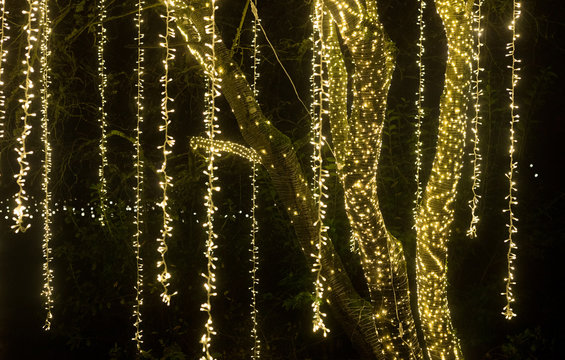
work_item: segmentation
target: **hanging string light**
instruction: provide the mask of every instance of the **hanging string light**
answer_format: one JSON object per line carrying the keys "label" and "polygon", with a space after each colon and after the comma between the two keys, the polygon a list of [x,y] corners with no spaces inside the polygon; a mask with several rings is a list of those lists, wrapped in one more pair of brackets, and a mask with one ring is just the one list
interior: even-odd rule
{"label": "hanging string light", "polygon": [[471,220],[469,228],[466,235],[473,239],[477,234],[476,226],[479,221],[477,210],[479,199],[478,190],[480,185],[481,163],[482,159],[479,146],[480,141],[479,134],[479,128],[481,124],[480,101],[480,97],[482,92],[480,84],[481,82],[480,74],[482,70],[480,66],[480,59],[482,43],[482,18],[481,9],[483,0],[475,0],[473,18],[474,22],[475,42],[475,50],[473,54],[473,63],[474,67],[473,71],[472,92],[474,103],[474,115],[472,121],[472,135],[471,140],[473,144],[472,163],[473,168],[472,181],[472,198],[469,202],[471,210]]}
{"label": "hanging string light", "polygon": [[204,70],[208,80],[205,95],[205,102],[204,123],[208,139],[211,143],[206,155],[207,166],[204,172],[207,178],[207,189],[204,204],[206,208],[206,220],[203,225],[207,233],[205,256],[207,260],[207,272],[201,275],[205,278],[204,286],[206,293],[206,302],[201,305],[201,310],[207,314],[207,319],[205,325],[205,332],[200,339],[203,353],[202,360],[213,360],[210,351],[212,336],[216,334],[213,326],[211,298],[217,295],[216,290],[215,257],[214,252],[217,247],[215,243],[218,236],[214,231],[213,223],[214,215],[217,209],[214,204],[213,197],[213,191],[219,191],[221,187],[214,185],[217,178],[216,173],[215,157],[220,155],[214,144],[215,136],[220,133],[217,122],[217,112],[220,110],[216,107],[215,100],[219,93],[221,79],[216,68],[216,44],[221,41],[216,33],[215,23],[217,6],[215,0],[211,0],[207,5],[210,9],[210,16],[203,18],[206,22],[205,30],[210,42],[205,44],[211,50],[205,54]]}
{"label": "hanging string light", "polygon": [[252,268],[250,272],[251,274],[251,316],[252,324],[251,337],[253,342],[252,349],[252,354],[251,358],[255,360],[260,358],[260,341],[257,328],[258,328],[257,318],[258,316],[257,299],[259,279],[257,274],[259,265],[259,251],[256,240],[256,236],[258,231],[258,225],[256,217],[257,201],[258,188],[257,181],[257,163],[252,162],[252,173],[251,180],[252,186],[252,199],[251,220],[252,224],[251,231],[251,260]]}
{"label": "hanging string light", "polygon": [[10,37],[6,35],[6,31],[9,30],[9,26],[6,17],[8,13],[5,9],[5,0],[0,0],[0,140],[4,135],[5,108],[5,99],[3,78],[4,68],[8,51],[5,47],[5,43]]}
{"label": "hanging string light", "polygon": [[417,110],[415,122],[416,147],[415,152],[416,158],[415,162],[416,168],[415,180],[417,185],[413,213],[415,219],[418,213],[418,209],[422,196],[422,184],[421,180],[422,162],[422,145],[421,132],[422,122],[425,115],[424,106],[425,66],[423,62],[423,56],[425,52],[424,42],[425,40],[425,30],[424,11],[426,7],[426,0],[420,0],[420,3],[418,17],[419,36],[418,41],[418,58],[417,62],[419,71],[417,97],[416,104]]}
{"label": "hanging string light", "polygon": [[502,313],[507,319],[511,319],[516,316],[512,308],[512,304],[515,300],[512,288],[515,284],[514,275],[514,262],[516,258],[515,251],[518,247],[514,241],[513,236],[517,231],[516,223],[518,220],[513,212],[513,208],[517,203],[516,190],[517,192],[514,176],[517,165],[514,155],[516,145],[515,128],[516,124],[519,120],[518,107],[515,103],[515,89],[520,79],[518,63],[522,62],[515,55],[516,43],[519,36],[516,30],[516,24],[521,14],[521,3],[513,0],[513,14],[509,29],[512,34],[512,40],[507,46],[508,52],[507,56],[511,58],[511,65],[508,66],[511,70],[511,87],[508,89],[509,93],[511,114],[510,123],[509,170],[506,175],[509,183],[509,191],[507,196],[508,208],[503,211],[508,212],[508,238],[504,241],[508,243],[507,260],[507,277],[504,279],[505,283],[505,291],[501,294],[505,297],[506,303]]}
{"label": "hanging string light", "polygon": [[[256,182],[257,176],[257,163],[252,161],[252,201],[251,220],[252,224],[251,229],[251,276],[251,320],[252,322],[251,337],[253,343],[252,348],[252,354],[251,358],[255,360],[260,358],[260,340],[258,334],[258,326],[257,319],[258,315],[257,302],[258,287],[259,281],[258,275],[259,259],[259,250],[256,241],[256,237],[258,230],[258,224],[256,219],[257,199],[258,187]],[[252,22],[252,29],[253,33],[252,46],[253,50],[252,57],[252,74],[253,80],[251,86],[255,99],[258,99],[259,92],[257,86],[257,81],[259,77],[258,67],[260,63],[258,41],[258,34],[260,30],[259,25],[260,19],[253,17]],[[255,8],[257,5],[257,0],[254,0]]]}
{"label": "hanging string light", "polygon": [[49,42],[51,34],[51,23],[48,10],[47,0],[41,0],[40,7],[40,26],[41,31],[40,46],[41,97],[41,117],[42,139],[44,155],[43,162],[42,187],[44,194],[42,207],[44,224],[42,248],[44,260],[43,269],[43,274],[44,282],[42,294],[44,297],[44,306],[47,313],[44,326],[44,330],[50,330],[51,325],[53,302],[53,271],[51,268],[51,249],[49,243],[52,237],[51,226],[51,218],[52,214],[51,205],[51,191],[49,185],[51,170],[51,151],[48,110],[49,104],[49,95],[50,75],[49,61],[51,53],[49,46]]}
{"label": "hanging string light", "polygon": [[135,197],[135,215],[134,219],[135,231],[133,240],[133,244],[136,260],[136,286],[135,284],[136,296],[133,311],[135,334],[133,339],[136,343],[137,351],[140,352],[142,344],[142,330],[141,325],[142,321],[141,310],[143,303],[143,263],[141,255],[141,244],[143,208],[141,198],[143,187],[143,163],[141,151],[141,139],[143,119],[144,81],[144,56],[143,39],[144,37],[142,11],[145,4],[145,0],[137,0],[137,10],[135,18],[135,24],[137,32],[136,38],[137,54],[135,72],[137,76],[135,101],[136,105],[136,129],[134,163],[136,183],[134,187]]}
{"label": "hanging string light", "polygon": [[35,96],[33,89],[34,88],[32,77],[34,70],[31,60],[32,49],[37,39],[38,28],[36,27],[37,23],[37,15],[39,2],[36,0],[27,0],[28,5],[27,10],[22,10],[27,20],[24,29],[27,41],[23,63],[25,80],[20,87],[24,92],[23,97],[19,101],[22,105],[23,113],[21,117],[22,123],[22,130],[20,135],[17,139],[19,147],[15,149],[18,155],[17,159],[19,167],[19,171],[15,176],[18,187],[18,191],[15,195],[16,206],[13,211],[15,224],[11,227],[16,232],[24,232],[29,228],[30,224],[25,223],[29,217],[28,210],[26,204],[28,198],[24,189],[26,179],[29,168],[29,163],[26,158],[33,152],[26,149],[26,142],[27,138],[31,132],[32,126],[30,120],[37,115],[31,109],[33,100]]}
{"label": "hanging string light", "polygon": [[161,175],[161,180],[159,183],[163,193],[162,201],[158,204],[161,208],[163,213],[163,221],[158,242],[158,251],[160,255],[160,259],[157,263],[157,268],[162,270],[157,277],[163,288],[161,295],[162,301],[169,306],[171,298],[175,293],[169,294],[168,289],[171,276],[169,272],[165,259],[165,255],[168,250],[167,239],[172,236],[172,218],[169,212],[168,203],[168,191],[172,184],[172,177],[167,172],[167,160],[175,141],[169,131],[170,119],[170,115],[174,110],[168,106],[174,101],[169,94],[169,67],[174,58],[175,49],[170,47],[169,41],[176,35],[173,27],[176,19],[174,14],[173,3],[169,1],[164,1],[165,9],[165,15],[161,15],[164,19],[166,27],[165,35],[159,35],[162,39],[160,45],[165,51],[165,58],[163,59],[164,73],[160,80],[162,88],[161,109],[162,125],[160,125],[159,130],[164,133],[164,140],[163,144],[157,147],[162,151],[163,157],[161,167],[158,171]]}
{"label": "hanging string light", "polygon": [[323,301],[325,279],[322,273],[322,251],[327,242],[327,232],[328,228],[324,223],[326,208],[324,200],[327,196],[325,192],[326,188],[325,179],[330,175],[323,167],[322,151],[325,139],[323,132],[323,119],[326,112],[325,106],[328,102],[327,81],[324,71],[327,60],[327,56],[324,46],[323,35],[324,11],[322,1],[316,0],[314,3],[312,19],[313,25],[312,41],[313,45],[313,53],[312,92],[313,99],[311,109],[312,116],[311,135],[311,143],[314,148],[311,161],[313,173],[313,187],[312,192],[316,200],[317,212],[317,217],[314,225],[317,230],[317,241],[315,245],[316,252],[311,254],[314,260],[312,271],[315,275],[313,309],[313,332],[321,330],[325,338],[329,330],[324,322],[325,313],[321,311],[320,307]]}
{"label": "hanging string light", "polygon": [[98,75],[99,81],[98,88],[100,95],[99,116],[98,120],[101,131],[101,136],[99,145],[99,149],[101,161],[98,172],[100,187],[99,193],[100,195],[100,208],[101,212],[98,220],[104,225],[104,220],[107,209],[107,184],[105,176],[105,170],[108,164],[107,157],[107,126],[106,99],[107,77],[105,65],[104,50],[107,40],[106,29],[104,25],[107,16],[106,11],[106,0],[98,0],[97,7],[98,24],[97,29],[97,45]]}

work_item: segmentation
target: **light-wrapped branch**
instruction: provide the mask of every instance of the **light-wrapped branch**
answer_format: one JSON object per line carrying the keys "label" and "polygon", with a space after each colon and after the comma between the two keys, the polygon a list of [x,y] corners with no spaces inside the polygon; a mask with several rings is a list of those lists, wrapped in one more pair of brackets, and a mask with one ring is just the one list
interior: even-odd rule
{"label": "light-wrapped branch", "polygon": [[227,153],[231,154],[236,155],[249,161],[255,163],[261,163],[261,159],[255,150],[249,147],[232,142],[228,141],[217,140],[211,141],[210,139],[199,137],[194,137],[190,139],[190,145],[193,150],[206,150],[212,146],[214,147],[217,152],[223,153]]}

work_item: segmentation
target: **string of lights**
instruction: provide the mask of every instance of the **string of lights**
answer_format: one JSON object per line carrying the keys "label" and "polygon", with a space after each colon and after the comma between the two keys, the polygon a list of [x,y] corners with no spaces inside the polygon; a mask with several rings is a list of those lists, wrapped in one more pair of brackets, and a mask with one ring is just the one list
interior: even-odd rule
{"label": "string of lights", "polygon": [[104,23],[107,17],[106,8],[106,0],[98,0],[97,5],[97,14],[98,18],[97,29],[97,39],[96,48],[97,46],[98,76],[99,79],[98,88],[100,94],[99,115],[98,121],[100,126],[101,134],[99,145],[99,149],[101,161],[98,172],[100,187],[99,191],[100,197],[100,213],[99,220],[103,226],[105,222],[104,219],[106,215],[107,207],[107,184],[105,176],[105,170],[108,164],[107,155],[107,123],[106,100],[107,78],[104,55],[104,51],[107,41],[107,31]]}
{"label": "string of lights", "polygon": [[252,224],[251,229],[251,266],[251,285],[250,289],[251,293],[251,320],[252,322],[251,337],[253,343],[252,348],[252,354],[251,358],[255,360],[260,358],[260,340],[258,334],[258,317],[257,300],[259,280],[258,276],[259,262],[259,249],[257,245],[257,241],[256,236],[258,232],[258,223],[256,218],[258,186],[257,183],[257,172],[258,168],[257,163],[253,162],[252,167],[251,183],[252,187],[252,199],[251,220]]}
{"label": "string of lights", "polygon": [[320,308],[323,301],[325,279],[322,273],[322,248],[327,244],[327,233],[328,227],[323,223],[327,206],[324,202],[326,186],[324,181],[329,175],[328,171],[323,168],[322,152],[325,139],[323,132],[323,121],[326,110],[324,106],[328,103],[327,82],[324,72],[327,60],[327,55],[325,50],[323,29],[324,13],[322,0],[315,0],[313,8],[312,20],[313,26],[312,37],[313,51],[311,84],[312,88],[312,95],[311,116],[312,120],[311,129],[311,138],[310,142],[314,149],[311,160],[313,175],[312,193],[315,199],[317,210],[317,217],[313,225],[317,230],[317,241],[315,245],[316,252],[310,255],[314,260],[312,271],[315,275],[313,301],[312,305],[313,311],[313,332],[321,330],[325,338],[329,330],[324,322],[325,315]]}
{"label": "string of lights", "polygon": [[25,81],[19,86],[23,91],[23,98],[19,99],[23,112],[21,116],[22,128],[20,135],[17,139],[18,146],[15,150],[18,156],[17,159],[19,171],[15,176],[18,187],[18,191],[15,195],[15,199],[16,205],[13,211],[13,219],[15,223],[12,228],[16,233],[20,232],[24,232],[29,228],[30,224],[25,224],[29,217],[26,204],[28,198],[24,189],[29,166],[27,158],[33,152],[26,149],[26,141],[32,130],[31,119],[37,115],[32,110],[32,105],[35,95],[33,91],[34,86],[32,76],[34,72],[34,68],[31,60],[32,50],[37,40],[37,34],[39,30],[37,27],[37,15],[39,2],[36,0],[27,0],[27,10],[21,10],[26,17],[26,23],[23,29],[26,34],[26,44],[23,62]]}
{"label": "string of lights", "polygon": [[135,231],[133,239],[133,244],[136,260],[136,283],[135,287],[136,295],[133,311],[135,334],[133,339],[136,343],[137,352],[141,352],[143,331],[141,325],[142,321],[141,310],[143,303],[143,260],[141,254],[141,243],[143,216],[142,196],[144,172],[142,156],[141,140],[143,119],[144,81],[144,59],[145,51],[143,47],[143,42],[144,36],[142,11],[145,4],[145,0],[137,0],[137,10],[134,21],[137,32],[136,36],[137,54],[135,72],[137,76],[136,81],[136,94],[135,98],[136,108],[136,119],[134,164],[136,183],[134,187],[135,197],[135,215],[134,219]]}
{"label": "string of lights", "polygon": [[508,90],[509,94],[511,114],[510,120],[509,153],[509,169],[506,175],[508,179],[508,194],[506,198],[509,207],[503,211],[508,212],[508,238],[504,241],[508,243],[507,260],[507,275],[505,279],[505,289],[502,294],[505,298],[506,302],[502,313],[507,319],[511,319],[517,315],[512,308],[512,304],[515,300],[512,289],[515,284],[514,273],[515,268],[513,263],[516,259],[515,251],[517,246],[512,236],[517,232],[516,222],[519,221],[513,211],[514,205],[517,205],[516,186],[514,175],[518,165],[514,157],[517,142],[515,134],[515,128],[516,124],[519,120],[518,107],[515,102],[516,87],[520,79],[519,71],[519,67],[520,60],[516,58],[516,42],[520,36],[517,32],[516,27],[517,21],[521,15],[521,3],[513,0],[513,14],[509,29],[512,34],[512,41],[506,45],[508,52],[507,56],[511,58],[511,65],[508,66],[511,70],[511,86]]}
{"label": "string of lights", "polygon": [[3,83],[4,65],[7,57],[8,51],[5,47],[5,43],[9,40],[9,36],[5,33],[9,30],[9,25],[7,21],[6,16],[8,13],[5,8],[5,0],[0,0],[0,140],[4,135],[4,125],[6,112],[5,105],[4,82]]}
{"label": "string of lights", "polygon": [[482,16],[481,11],[483,0],[475,0],[473,16],[475,39],[475,50],[473,54],[473,70],[472,93],[474,104],[474,115],[472,121],[472,135],[471,140],[473,144],[472,161],[473,172],[471,177],[472,183],[472,198],[469,202],[471,210],[471,221],[466,235],[474,239],[477,235],[477,226],[479,219],[477,213],[480,196],[478,192],[480,185],[481,164],[482,158],[480,151],[480,146],[479,128],[482,120],[480,108],[480,100],[482,92],[481,87],[481,65],[480,60],[482,44]]}
{"label": "string of lights", "polygon": [[[250,289],[251,293],[251,315],[252,327],[251,331],[252,347],[251,349],[252,353],[251,359],[255,360],[260,359],[260,352],[261,346],[258,334],[258,317],[257,300],[259,280],[258,276],[259,260],[259,249],[257,245],[256,237],[258,230],[258,225],[256,217],[258,185],[257,184],[257,163],[252,161],[252,202],[251,219],[252,223],[251,230],[251,285]],[[252,33],[253,31],[252,46],[253,50],[252,57],[252,76],[253,80],[251,86],[255,99],[258,99],[259,93],[257,85],[257,81],[259,77],[259,66],[260,62],[259,53],[258,35],[260,30],[260,18],[252,17]],[[257,0],[254,0],[255,7],[257,7]]]}
{"label": "string of lights", "polygon": [[213,200],[213,193],[220,191],[220,187],[215,184],[218,178],[215,174],[216,167],[215,162],[215,157],[220,155],[214,145],[215,136],[220,133],[217,117],[219,110],[216,106],[215,99],[219,95],[220,79],[216,67],[216,45],[220,40],[217,34],[215,25],[217,5],[215,0],[210,0],[207,4],[210,10],[210,14],[204,20],[206,24],[205,29],[208,41],[205,45],[211,50],[205,54],[205,64],[204,71],[207,77],[207,88],[205,94],[205,102],[204,123],[207,135],[211,146],[207,148],[206,158],[207,166],[204,173],[207,178],[206,184],[207,188],[204,205],[206,209],[206,220],[203,225],[207,234],[205,255],[207,262],[206,268],[207,272],[203,274],[206,293],[206,302],[201,305],[201,311],[206,313],[205,331],[200,340],[203,354],[200,360],[214,360],[210,351],[212,336],[216,335],[213,324],[211,298],[217,295],[216,290],[216,276],[215,272],[217,259],[213,253],[217,247],[215,243],[218,237],[214,230],[213,220],[217,209]]}
{"label": "string of lights", "polygon": [[43,161],[42,188],[44,194],[43,205],[43,237],[42,248],[44,260],[43,267],[43,279],[44,281],[42,294],[44,298],[44,305],[46,312],[46,317],[44,325],[44,330],[50,330],[51,326],[53,302],[53,280],[54,276],[51,267],[52,258],[50,244],[52,238],[51,225],[51,217],[52,213],[51,206],[51,191],[49,186],[51,171],[51,163],[52,151],[50,142],[49,119],[48,113],[49,105],[49,97],[50,73],[49,62],[51,54],[49,47],[49,42],[52,30],[47,0],[41,0],[40,7],[40,21],[39,26],[41,31],[40,44],[41,98],[41,119],[42,139],[44,156]]}
{"label": "string of lights", "polygon": [[415,153],[416,157],[415,161],[416,169],[415,177],[416,187],[416,193],[413,211],[415,219],[417,215],[419,206],[422,196],[422,182],[421,178],[422,164],[422,122],[425,116],[424,103],[425,77],[425,66],[423,62],[423,58],[425,51],[424,43],[425,39],[425,30],[424,11],[426,7],[426,0],[420,0],[420,4],[417,21],[419,29],[418,48],[418,56],[417,63],[419,71],[418,78],[418,85],[416,105],[417,111],[415,121],[415,130],[416,142]]}
{"label": "string of lights", "polygon": [[158,242],[158,251],[160,255],[160,259],[157,263],[157,269],[161,269],[161,272],[157,275],[157,279],[161,284],[163,288],[161,295],[162,301],[169,306],[171,298],[175,293],[169,294],[168,289],[171,276],[166,263],[165,255],[168,250],[167,239],[172,236],[172,218],[169,212],[168,205],[168,190],[172,185],[172,176],[167,173],[167,160],[175,141],[169,131],[170,119],[170,115],[174,110],[168,107],[173,101],[169,94],[169,68],[175,57],[174,55],[175,49],[170,46],[169,42],[175,35],[173,26],[176,20],[172,2],[165,1],[165,15],[161,15],[164,19],[166,28],[165,35],[161,34],[159,35],[162,40],[159,45],[165,50],[165,57],[162,62],[164,69],[164,73],[160,79],[162,88],[161,109],[162,125],[159,126],[159,131],[164,132],[164,143],[157,148],[162,151],[163,159],[160,169],[157,170],[161,175],[161,181],[159,182],[163,195],[162,201],[158,204],[161,208],[163,213],[163,221]]}

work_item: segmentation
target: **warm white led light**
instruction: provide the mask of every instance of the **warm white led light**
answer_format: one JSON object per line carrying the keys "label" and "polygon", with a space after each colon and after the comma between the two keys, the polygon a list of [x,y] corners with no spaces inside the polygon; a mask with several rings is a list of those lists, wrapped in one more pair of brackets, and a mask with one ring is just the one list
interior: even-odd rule
{"label": "warm white led light", "polygon": [[423,62],[423,56],[425,52],[424,42],[425,40],[425,30],[424,11],[426,7],[426,0],[420,0],[419,12],[417,20],[419,29],[418,48],[418,58],[417,63],[419,71],[418,78],[418,85],[416,105],[417,111],[415,121],[415,126],[416,146],[415,153],[416,157],[415,162],[416,171],[415,175],[416,189],[414,208],[414,217],[416,218],[422,195],[422,182],[421,178],[422,164],[422,146],[421,132],[422,122],[425,115],[424,106],[425,74],[425,66]]}
{"label": "warm white led light", "polygon": [[28,199],[24,188],[29,167],[27,156],[33,153],[26,148],[26,141],[32,130],[31,119],[36,116],[32,109],[32,104],[35,97],[33,79],[34,68],[31,61],[32,49],[37,40],[37,34],[39,30],[37,27],[37,16],[39,1],[35,0],[27,0],[27,10],[21,10],[26,17],[26,23],[23,29],[26,35],[26,42],[25,53],[23,62],[25,81],[20,87],[23,91],[23,98],[19,99],[22,107],[23,113],[21,117],[22,123],[22,130],[17,140],[19,146],[15,150],[18,155],[17,159],[19,167],[19,171],[15,176],[18,187],[18,191],[15,195],[16,206],[13,211],[15,224],[11,227],[16,232],[24,232],[29,228],[30,224],[26,224],[29,215],[26,203]]}
{"label": "warm white led light", "polygon": [[51,162],[51,155],[52,153],[50,141],[49,120],[48,112],[49,106],[49,97],[50,73],[49,62],[51,54],[49,47],[49,42],[52,30],[47,0],[41,0],[40,7],[40,14],[39,27],[41,32],[40,41],[40,62],[41,84],[41,119],[42,139],[44,156],[43,159],[42,188],[44,195],[42,206],[43,218],[43,235],[42,248],[44,260],[43,267],[43,278],[44,282],[43,287],[42,294],[44,298],[44,305],[46,312],[46,317],[44,325],[44,330],[50,330],[51,325],[53,302],[53,271],[51,268],[52,255],[51,254],[50,241],[52,237],[51,226],[52,211],[51,206],[51,192],[50,188]]}
{"label": "warm white led light", "polygon": [[170,114],[174,111],[169,107],[173,101],[169,94],[169,68],[175,57],[174,55],[175,49],[170,46],[169,41],[175,36],[174,27],[175,19],[173,4],[168,1],[164,1],[166,15],[162,15],[166,26],[165,35],[160,34],[161,41],[160,45],[165,51],[165,57],[162,62],[164,67],[164,73],[160,80],[162,88],[161,109],[162,125],[158,128],[164,135],[164,143],[157,148],[162,151],[163,159],[161,166],[158,172],[161,176],[160,185],[163,195],[162,201],[158,205],[162,210],[163,215],[162,226],[158,243],[158,251],[160,255],[160,259],[157,263],[157,268],[161,270],[157,277],[163,288],[161,295],[162,301],[170,306],[171,297],[177,293],[169,294],[168,289],[171,276],[168,270],[165,255],[168,250],[167,241],[172,235],[173,228],[171,224],[172,218],[169,212],[168,203],[168,191],[172,184],[172,176],[167,173],[167,167],[168,155],[170,155],[175,141],[169,131],[170,119]]}
{"label": "warm white led light", "polygon": [[107,194],[107,185],[105,173],[108,164],[107,157],[107,123],[106,100],[107,78],[104,55],[104,51],[107,41],[106,28],[104,24],[106,20],[106,0],[98,0],[97,5],[97,14],[98,18],[97,29],[97,41],[98,79],[99,83],[98,88],[100,95],[99,116],[98,120],[101,131],[99,149],[101,161],[98,172],[100,187],[100,211],[99,221],[104,225],[108,203]]}
{"label": "warm white led light", "polygon": [[134,164],[136,183],[134,187],[135,197],[135,215],[134,219],[135,231],[133,239],[133,244],[136,260],[136,297],[133,309],[133,313],[135,333],[133,340],[136,342],[136,347],[139,354],[143,342],[142,337],[143,333],[141,325],[142,321],[141,310],[143,303],[143,260],[141,254],[141,241],[143,218],[143,211],[142,196],[144,172],[143,166],[141,140],[143,119],[144,81],[144,57],[145,51],[143,47],[143,41],[144,37],[142,11],[145,4],[145,0],[138,0],[136,15],[134,21],[137,32],[136,35],[137,55],[135,72],[137,76],[136,81],[136,94],[135,98],[136,110],[135,149],[134,160]]}
{"label": "warm white led light", "polygon": [[260,359],[260,341],[258,333],[258,317],[257,300],[259,280],[258,276],[259,262],[259,249],[257,245],[256,237],[258,230],[258,225],[256,217],[258,188],[257,181],[257,164],[253,161],[252,166],[251,186],[252,184],[252,199],[251,220],[252,224],[251,229],[251,261],[252,267],[250,272],[251,274],[251,285],[250,289],[251,293],[251,319],[252,323],[251,336],[253,342],[251,359],[255,360]]}
{"label": "warm white led light", "polygon": [[219,110],[216,106],[215,99],[219,93],[221,79],[216,68],[216,45],[220,40],[216,32],[215,20],[217,7],[216,0],[211,0],[205,4],[210,8],[210,15],[204,18],[206,35],[210,42],[204,44],[211,50],[205,54],[204,65],[204,71],[207,77],[207,86],[205,97],[204,125],[211,145],[207,150],[206,158],[207,166],[204,173],[207,178],[207,189],[205,197],[206,219],[203,225],[207,234],[205,256],[207,261],[206,272],[201,275],[205,278],[204,285],[206,292],[206,302],[201,305],[201,311],[206,313],[205,331],[201,338],[202,350],[202,360],[213,360],[210,350],[212,336],[216,334],[213,324],[211,298],[216,295],[216,259],[214,252],[217,247],[215,243],[218,236],[214,231],[214,215],[217,209],[213,200],[213,193],[220,190],[219,186],[215,185],[217,178],[216,173],[215,157],[219,155],[218,150],[214,146],[215,135],[220,133],[216,115]]}
{"label": "warm white led light", "polygon": [[476,237],[477,230],[476,227],[479,220],[477,213],[477,209],[480,197],[478,190],[480,185],[481,163],[482,159],[479,146],[480,145],[479,128],[481,124],[480,99],[482,93],[481,86],[481,74],[480,59],[482,43],[482,16],[481,11],[483,0],[475,0],[473,16],[474,23],[475,43],[475,50],[473,54],[473,71],[472,92],[474,103],[474,116],[472,122],[472,135],[471,140],[473,144],[472,160],[473,171],[472,178],[472,198],[469,202],[471,210],[471,220],[467,235],[472,238]]}
{"label": "warm white led light", "polygon": [[514,262],[516,258],[515,251],[518,247],[514,241],[513,236],[517,231],[516,223],[518,220],[513,211],[513,207],[517,204],[516,190],[517,191],[514,176],[518,165],[514,157],[514,153],[516,148],[516,139],[515,128],[516,124],[519,120],[518,107],[515,103],[515,99],[516,87],[520,78],[519,72],[520,70],[519,66],[520,60],[515,57],[516,43],[520,35],[517,33],[516,24],[521,14],[521,3],[513,0],[513,14],[509,29],[512,34],[512,40],[507,46],[508,52],[507,56],[511,58],[511,86],[509,92],[511,115],[510,119],[509,154],[509,169],[507,175],[509,187],[506,199],[508,203],[508,208],[504,210],[508,213],[508,238],[504,241],[508,243],[507,260],[507,275],[505,279],[505,290],[502,294],[505,298],[506,302],[502,313],[507,319],[511,319],[516,316],[512,308],[512,304],[515,300],[512,289],[515,284],[514,273]]}
{"label": "warm white led light", "polygon": [[4,124],[6,111],[5,106],[4,81],[3,83],[4,65],[6,61],[8,51],[5,46],[6,41],[9,40],[9,36],[5,33],[9,30],[9,26],[6,17],[8,13],[5,8],[5,0],[0,0],[0,140],[4,135]]}
{"label": "warm white led light", "polygon": [[313,311],[313,328],[314,332],[321,330],[325,338],[329,330],[324,322],[325,313],[321,312],[325,286],[325,279],[322,273],[322,248],[327,244],[327,233],[328,227],[323,223],[326,211],[325,196],[326,185],[325,181],[329,174],[323,167],[322,151],[325,140],[323,133],[323,121],[328,101],[327,82],[327,77],[324,71],[328,61],[324,41],[324,12],[322,0],[314,0],[312,19],[313,27],[312,37],[313,51],[311,84],[312,88],[311,125],[311,143],[314,149],[311,160],[313,175],[312,194],[314,195],[317,208],[317,217],[313,225],[317,230],[317,241],[315,245],[316,252],[310,254],[314,260],[312,271],[315,275],[313,301],[312,305]]}

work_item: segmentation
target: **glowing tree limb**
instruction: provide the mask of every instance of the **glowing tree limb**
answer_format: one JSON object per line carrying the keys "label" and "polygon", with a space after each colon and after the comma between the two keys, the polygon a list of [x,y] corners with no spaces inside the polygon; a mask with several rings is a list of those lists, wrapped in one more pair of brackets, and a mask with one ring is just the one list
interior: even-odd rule
{"label": "glowing tree limb", "polygon": [[29,228],[30,224],[25,224],[29,216],[26,204],[28,198],[24,189],[28,171],[29,171],[29,163],[26,158],[33,152],[27,150],[26,146],[27,138],[30,134],[32,128],[31,119],[37,115],[32,111],[32,105],[35,95],[33,91],[34,84],[32,78],[34,71],[31,58],[32,50],[37,40],[38,27],[36,27],[39,1],[33,0],[27,0],[27,9],[22,11],[26,18],[26,23],[23,29],[26,35],[26,44],[23,65],[24,69],[23,73],[25,77],[24,82],[20,87],[23,91],[23,98],[19,99],[22,107],[23,113],[21,117],[22,129],[19,137],[17,138],[18,146],[15,150],[18,155],[17,159],[19,171],[15,176],[18,187],[18,191],[15,196],[16,206],[13,211],[13,219],[15,223],[11,228],[16,232],[24,232]]}
{"label": "glowing tree limb", "polygon": [[473,46],[472,11],[473,1],[458,1],[436,0],[436,7],[446,31],[448,49],[444,90],[440,102],[440,115],[436,153],[432,166],[430,178],[426,187],[416,224],[417,232],[417,271],[418,303],[422,327],[427,346],[428,354],[431,359],[462,358],[459,341],[454,333],[447,298],[447,245],[451,230],[455,208],[456,189],[460,178],[464,151],[467,122],[467,114],[470,104],[468,93],[471,79]]}
{"label": "glowing tree limb", "polygon": [[42,188],[44,195],[42,206],[43,214],[43,237],[42,248],[44,261],[43,266],[43,276],[44,282],[42,294],[44,298],[44,305],[46,312],[46,317],[44,325],[44,330],[50,330],[51,326],[53,302],[53,271],[51,268],[52,255],[51,254],[50,241],[52,237],[51,226],[51,191],[49,186],[51,171],[51,155],[52,153],[50,141],[49,120],[48,112],[49,104],[49,96],[50,74],[49,61],[51,54],[49,47],[49,42],[51,34],[51,24],[47,0],[41,0],[40,7],[40,28],[41,32],[40,43],[40,61],[41,83],[41,119],[42,139],[44,156],[43,161]]}
{"label": "glowing tree limb", "polygon": [[135,284],[136,296],[133,311],[135,334],[133,339],[136,343],[137,352],[140,352],[143,341],[142,338],[143,333],[141,326],[142,321],[141,310],[143,303],[143,261],[141,255],[141,241],[143,218],[143,212],[142,195],[144,174],[143,167],[141,141],[143,119],[144,81],[144,58],[143,37],[144,39],[143,26],[142,11],[145,4],[145,0],[138,0],[135,20],[135,24],[137,31],[136,37],[137,47],[137,55],[135,71],[137,76],[135,101],[136,105],[135,155],[134,156],[134,163],[136,183],[134,187],[135,195],[135,216],[134,220],[135,232],[133,239],[133,246],[136,258],[136,286]]}

